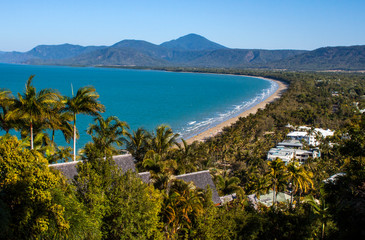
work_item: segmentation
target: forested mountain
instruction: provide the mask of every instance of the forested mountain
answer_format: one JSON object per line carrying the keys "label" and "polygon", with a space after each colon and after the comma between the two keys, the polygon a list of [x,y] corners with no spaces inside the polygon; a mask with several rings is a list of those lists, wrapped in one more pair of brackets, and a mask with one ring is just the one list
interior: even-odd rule
{"label": "forested mountain", "polygon": [[65,44],[60,45],[40,45],[34,48],[27,52],[21,53],[23,52],[4,52],[0,53],[0,62],[7,63],[37,63],[37,61],[46,63],[50,60],[57,60],[71,58],[79,55],[84,53],[91,52],[96,50],[105,48],[105,46],[92,46],[84,47],[79,45]]}
{"label": "forested mountain", "polygon": [[365,70],[365,44],[360,46],[340,47],[327,47],[321,48],[288,58],[277,62],[270,65],[270,67],[300,70],[361,70]]}
{"label": "forested mountain", "polygon": [[123,40],[111,46],[92,46],[84,47],[77,45],[66,44],[60,45],[40,45],[27,52],[0,52],[0,62],[7,63],[35,64],[93,66],[125,66],[148,67],[196,67],[219,68],[253,68],[276,69],[305,70],[365,70],[365,45],[361,46],[339,47],[330,47],[320,48],[312,51],[298,50],[273,50],[251,49],[231,49],[211,41],[201,36],[194,34],[190,34],[158,45],[140,40]]}
{"label": "forested mountain", "polygon": [[181,37],[177,39],[162,43],[160,46],[171,49],[176,50],[193,51],[208,50],[227,49],[226,47],[211,41],[199,35],[195,34],[188,34],[188,35]]}

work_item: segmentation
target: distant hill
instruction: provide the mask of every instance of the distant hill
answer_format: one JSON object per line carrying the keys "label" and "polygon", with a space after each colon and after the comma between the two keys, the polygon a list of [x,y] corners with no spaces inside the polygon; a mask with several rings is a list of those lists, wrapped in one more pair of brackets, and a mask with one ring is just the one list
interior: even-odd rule
{"label": "distant hill", "polygon": [[195,34],[188,34],[188,35],[181,37],[177,39],[162,43],[160,46],[171,49],[176,50],[191,51],[212,50],[222,49],[226,49],[226,47],[211,41],[199,35]]}
{"label": "distant hill", "polygon": [[269,67],[276,68],[299,70],[365,70],[365,44],[360,46],[338,47],[327,47],[321,48],[298,55],[269,64]]}
{"label": "distant hill", "polygon": [[269,63],[304,53],[307,51],[299,50],[269,50],[231,49],[221,49],[219,50],[211,51],[198,58],[197,58],[187,64],[190,66],[205,67],[214,67],[237,68],[259,68],[265,66]]}
{"label": "distant hill", "polygon": [[38,62],[47,63],[47,60],[57,60],[75,57],[81,54],[105,48],[105,46],[91,46],[85,47],[77,45],[65,44],[60,45],[40,45],[34,48],[29,51],[24,53],[18,52],[3,52],[0,55],[0,62],[5,63],[36,63]]}
{"label": "distant hill", "polygon": [[312,51],[298,50],[273,50],[251,49],[231,49],[216,43],[196,34],[191,34],[157,45],[141,40],[123,40],[111,46],[91,46],[85,47],[77,45],[66,44],[58,45],[40,45],[27,52],[0,52],[0,62],[5,63],[39,64],[58,65],[107,66],[164,67],[195,67],[228,68],[255,68],[301,70],[365,70],[365,46],[335,47],[328,47],[317,49]]}

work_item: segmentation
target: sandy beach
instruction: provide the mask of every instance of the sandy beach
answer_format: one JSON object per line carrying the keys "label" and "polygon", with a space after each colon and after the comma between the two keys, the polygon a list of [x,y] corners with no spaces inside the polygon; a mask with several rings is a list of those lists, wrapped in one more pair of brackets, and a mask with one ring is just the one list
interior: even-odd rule
{"label": "sandy beach", "polygon": [[[287,89],[288,85],[280,81],[275,80],[271,79],[265,79],[276,82],[279,86],[275,93],[274,93],[269,97],[263,101],[249,109],[241,113],[237,116],[221,123],[216,126],[205,131],[197,135],[186,140],[188,144],[190,144],[195,141],[203,141],[208,138],[214,136],[220,132],[221,132],[223,128],[231,125],[236,122],[237,122],[240,117],[245,117],[252,113],[253,114],[255,114],[259,109],[263,109],[268,104],[274,101],[275,99],[280,98],[281,94]],[[264,79],[266,78],[262,78],[260,79]]]}

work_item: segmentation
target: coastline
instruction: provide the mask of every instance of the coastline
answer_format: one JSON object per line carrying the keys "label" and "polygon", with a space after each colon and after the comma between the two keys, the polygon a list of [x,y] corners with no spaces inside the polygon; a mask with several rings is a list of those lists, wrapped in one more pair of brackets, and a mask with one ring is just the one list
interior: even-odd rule
{"label": "coastline", "polygon": [[264,100],[256,105],[245,111],[240,113],[239,115],[229,119],[211,128],[192,137],[185,140],[189,144],[190,144],[196,141],[202,142],[209,138],[214,136],[221,132],[224,127],[227,127],[233,124],[238,121],[240,117],[245,117],[251,114],[255,114],[259,109],[263,109],[267,106],[266,105],[272,102],[281,97],[282,93],[288,88],[288,85],[282,82],[277,80],[260,77],[255,77],[258,78],[276,82],[278,84],[278,88],[274,93]]}

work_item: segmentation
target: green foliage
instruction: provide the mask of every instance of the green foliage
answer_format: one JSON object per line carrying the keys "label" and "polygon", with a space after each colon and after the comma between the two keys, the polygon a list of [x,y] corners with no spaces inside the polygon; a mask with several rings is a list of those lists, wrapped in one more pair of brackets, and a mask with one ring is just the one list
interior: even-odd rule
{"label": "green foliage", "polygon": [[36,239],[40,238],[45,239],[53,236],[59,239],[64,239],[70,237],[74,239],[84,239],[82,234],[86,230],[92,232],[91,223],[87,219],[82,206],[74,197],[72,189],[68,189],[66,184],[62,178],[52,173],[48,167],[48,162],[39,153],[23,148],[22,142],[13,137],[7,135],[0,138],[0,172],[2,173],[0,177],[0,210],[1,226],[2,230],[0,233],[0,239]]}
{"label": "green foliage", "polygon": [[93,218],[97,226],[96,227],[102,235],[102,239],[151,239],[160,238],[158,213],[160,212],[162,199],[160,193],[152,187],[142,183],[141,179],[134,173],[130,172],[123,174],[121,169],[117,168],[114,162],[111,158],[103,158],[103,151],[98,151],[96,146],[90,145],[85,153],[87,158],[83,163],[78,163],[78,174],[75,180],[75,184],[78,198],[87,208],[89,216]]}

